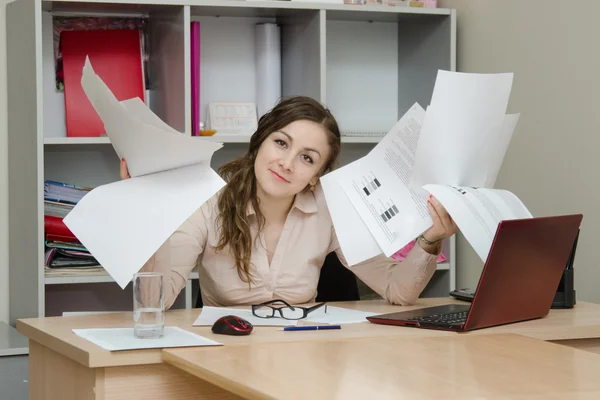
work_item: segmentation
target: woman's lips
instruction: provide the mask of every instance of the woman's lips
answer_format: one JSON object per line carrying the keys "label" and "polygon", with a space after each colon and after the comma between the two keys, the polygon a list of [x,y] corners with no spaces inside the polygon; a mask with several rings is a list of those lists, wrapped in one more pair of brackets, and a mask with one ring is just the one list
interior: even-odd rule
{"label": "woman's lips", "polygon": [[289,181],[282,177],[282,176],[271,170],[270,171],[276,179],[282,182],[289,183]]}

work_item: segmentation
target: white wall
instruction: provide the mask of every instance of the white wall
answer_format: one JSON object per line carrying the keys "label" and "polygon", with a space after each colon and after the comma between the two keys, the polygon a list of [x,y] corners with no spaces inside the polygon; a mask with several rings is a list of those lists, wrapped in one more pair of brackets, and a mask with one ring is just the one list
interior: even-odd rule
{"label": "white wall", "polygon": [[[499,175],[496,187],[510,190],[520,197],[535,216],[575,213],[584,213],[584,218],[575,263],[577,299],[600,303],[600,275],[598,245],[600,233],[600,117],[598,97],[600,93],[600,54],[598,50],[600,1],[588,0],[569,2],[562,0],[440,0],[440,6],[457,9],[458,32],[457,41],[457,70],[464,72],[515,72],[508,112],[521,112],[521,117]],[[459,286],[476,286],[483,265],[464,239],[458,241],[457,277]]]}
{"label": "white wall", "polygon": [[0,108],[0,321],[4,322],[8,322],[9,305],[8,284],[8,193],[7,149],[8,145],[7,141],[6,88],[6,36],[5,5],[11,0],[0,0]]}

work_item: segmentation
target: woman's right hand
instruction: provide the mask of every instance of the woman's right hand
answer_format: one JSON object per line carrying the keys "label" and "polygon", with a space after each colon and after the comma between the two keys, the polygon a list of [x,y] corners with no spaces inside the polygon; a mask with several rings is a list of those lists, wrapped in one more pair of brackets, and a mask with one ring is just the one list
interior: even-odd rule
{"label": "woman's right hand", "polygon": [[121,179],[127,179],[131,178],[128,171],[127,164],[124,158],[122,158],[120,162],[120,175]]}

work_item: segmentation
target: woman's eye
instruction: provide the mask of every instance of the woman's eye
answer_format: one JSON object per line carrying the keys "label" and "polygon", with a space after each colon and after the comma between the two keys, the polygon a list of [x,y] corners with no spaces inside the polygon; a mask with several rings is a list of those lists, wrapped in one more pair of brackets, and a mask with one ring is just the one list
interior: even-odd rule
{"label": "woman's eye", "polygon": [[311,157],[307,155],[303,155],[302,158],[306,161],[312,164],[313,162],[312,158]]}
{"label": "woman's eye", "polygon": [[277,139],[274,140],[277,145],[281,146],[285,146],[286,144],[283,140]]}

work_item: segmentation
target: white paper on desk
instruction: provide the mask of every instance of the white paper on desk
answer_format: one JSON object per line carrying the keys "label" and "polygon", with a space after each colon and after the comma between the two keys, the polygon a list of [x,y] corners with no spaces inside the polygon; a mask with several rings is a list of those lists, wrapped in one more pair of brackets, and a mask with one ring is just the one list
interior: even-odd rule
{"label": "white paper on desk", "polygon": [[298,322],[295,320],[287,320],[278,317],[270,318],[261,318],[254,316],[250,310],[243,310],[231,308],[205,306],[196,320],[194,321],[193,326],[212,326],[216,320],[224,316],[233,315],[242,318],[255,326],[295,326]]}
{"label": "white paper on desk", "polygon": [[348,197],[340,184],[341,181],[352,179],[361,169],[360,163],[362,158],[342,168],[335,170],[320,178],[321,185],[323,189],[327,204],[335,229],[338,242],[348,265],[354,265],[373,257],[382,253],[382,250]]}
{"label": "white paper on desk", "polygon": [[346,324],[368,322],[366,318],[377,314],[377,313],[353,310],[344,308],[327,305],[326,309],[322,307],[310,313],[303,321],[314,323],[324,323],[333,325],[342,324]]}
{"label": "white paper on desk", "polygon": [[505,190],[467,187],[456,187],[445,185],[426,185],[425,189],[434,195],[446,209],[453,219],[462,233],[484,263],[489,253],[499,223],[503,220],[507,220],[527,218],[532,218],[531,214],[522,202],[512,193]]}
{"label": "white paper on desk", "polygon": [[141,107],[141,100],[130,99],[121,104],[102,80],[94,71],[88,58],[86,58],[81,81],[83,89],[94,108],[103,122],[107,134],[118,156],[126,159],[130,176],[134,177],[202,163],[209,167],[211,158],[214,152],[222,147],[221,143],[205,141],[178,133],[171,128],[165,128],[163,122],[146,107]]}
{"label": "white paper on desk", "polygon": [[425,112],[420,105],[414,104],[374,149],[357,163],[358,167],[353,171],[347,174],[340,184],[364,223],[386,256],[390,256],[431,226],[432,221],[427,209],[427,192],[420,187],[412,185],[410,181],[422,122]]}
{"label": "white paper on desk", "polygon": [[416,153],[412,180],[415,185],[421,186],[427,184],[449,184],[453,185],[482,187],[493,178],[485,180],[491,175],[488,171],[499,170],[499,166],[492,165],[491,160],[502,163],[504,149],[498,143],[504,141],[506,110],[511,89],[513,77],[513,73],[489,74],[473,74],[439,71],[437,77],[431,103],[427,110]]}
{"label": "white paper on desk", "polygon": [[183,347],[200,346],[220,346],[223,344],[177,327],[165,327],[163,337],[154,339],[141,339],[134,337],[134,328],[114,328],[92,329],[72,329],[75,334],[109,351],[118,351],[138,349]]}
{"label": "white paper on desk", "polygon": [[126,286],[133,276],[184,221],[215,193],[223,187],[224,182],[213,170],[202,165],[196,165],[120,181],[97,187],[85,196],[63,220],[66,225],[122,288]]}

